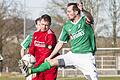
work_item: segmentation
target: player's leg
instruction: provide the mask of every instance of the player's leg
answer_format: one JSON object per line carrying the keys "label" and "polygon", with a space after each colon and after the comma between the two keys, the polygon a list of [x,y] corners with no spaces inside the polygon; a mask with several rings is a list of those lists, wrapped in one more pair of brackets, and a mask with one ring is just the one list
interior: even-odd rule
{"label": "player's leg", "polygon": [[76,61],[75,65],[76,64],[78,69],[81,70],[84,75],[85,75],[86,79],[91,80],[98,80],[98,75],[96,69],[96,68],[94,60],[96,60],[92,58],[94,58],[92,54],[91,56],[91,52],[89,55],[89,53],[87,54],[80,54],[78,59],[75,59],[78,61],[79,60],[78,64]]}
{"label": "player's leg", "polygon": [[[90,57],[90,61],[89,65],[91,69],[89,72],[91,73],[88,73],[88,76],[86,72],[85,76],[89,79],[87,80],[98,80],[98,74],[96,68],[95,57],[93,56]],[[86,66],[86,68],[87,68],[87,67]]]}
{"label": "player's leg", "polygon": [[32,68],[31,71],[31,73],[43,72],[50,69],[51,67],[56,66],[64,67],[66,65],[72,65],[71,60],[71,52],[68,52],[68,53],[64,55],[60,55],[55,58],[52,59],[43,63],[37,67],[36,68]]}
{"label": "player's leg", "polygon": [[44,80],[56,80],[57,78],[57,69],[58,71],[57,67],[52,67],[51,69],[44,72]]}
{"label": "player's leg", "polygon": [[38,66],[39,67],[33,68],[31,69],[30,73],[34,73],[43,72],[50,69],[50,68],[54,66],[58,66],[59,64],[58,65],[58,61],[55,57],[54,59],[52,59],[49,61],[47,61]]}
{"label": "player's leg", "polygon": [[24,76],[27,76],[34,73],[43,72],[50,69],[51,67],[56,66],[61,66],[62,67],[66,65],[71,65],[71,57],[70,59],[71,55],[71,52],[68,52],[68,53],[64,55],[60,55],[55,58],[50,60],[43,63],[37,67],[35,68],[28,68],[30,69],[26,70],[27,65],[25,68],[24,73],[25,71],[27,75]]}
{"label": "player's leg", "polygon": [[52,59],[43,63],[37,67],[36,68],[32,68],[31,71],[31,73],[43,72],[50,69],[51,67],[56,66],[64,67],[66,62],[66,65],[70,65],[71,64],[70,61],[71,60],[70,55],[71,57],[71,52],[68,52],[68,53],[64,55],[60,55],[55,58]]}
{"label": "player's leg", "polygon": [[43,72],[39,73],[36,73],[36,77],[33,79],[31,80],[44,80],[44,76]]}
{"label": "player's leg", "polygon": [[52,73],[53,74],[45,74],[45,79],[43,80],[56,80],[57,79],[57,75]]}
{"label": "player's leg", "polygon": [[[65,67],[65,66],[71,65],[73,63],[71,62],[71,56],[73,56],[71,55],[71,52],[68,52],[67,54],[64,55],[60,55],[56,57],[57,60],[54,61],[58,61],[54,63],[54,65],[56,64],[57,66],[59,66],[59,67]],[[48,72],[47,71],[43,73],[45,73],[45,80],[56,80],[57,77],[57,70],[54,68],[54,69],[51,68],[51,71],[49,69]],[[52,63],[51,65],[53,65]],[[51,73],[51,72],[53,72]],[[56,63],[57,63],[57,64]],[[50,72],[49,71],[50,71]]]}
{"label": "player's leg", "polygon": [[59,59],[53,58],[55,59],[51,59],[49,62],[47,61],[38,66],[39,67],[33,68],[28,68],[28,66],[24,65],[21,67],[23,71],[22,72],[26,78],[28,76],[31,74],[36,73],[43,72],[50,69],[52,66],[58,66],[59,65],[58,60]]}

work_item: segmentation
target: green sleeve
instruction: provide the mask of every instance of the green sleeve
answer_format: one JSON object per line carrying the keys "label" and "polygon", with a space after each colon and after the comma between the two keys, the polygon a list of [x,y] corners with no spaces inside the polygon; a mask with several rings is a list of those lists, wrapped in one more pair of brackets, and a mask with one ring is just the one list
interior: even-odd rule
{"label": "green sleeve", "polygon": [[90,37],[90,42],[93,54],[95,54],[96,50],[96,42],[94,33],[93,26],[92,26],[94,22],[94,19],[93,19],[91,24],[87,24],[86,21],[86,17],[85,16],[83,17],[84,19],[85,24],[88,29]]}
{"label": "green sleeve", "polygon": [[94,55],[96,51],[96,42],[94,32],[92,26],[89,26],[90,36],[90,41],[93,53]]}
{"label": "green sleeve", "polygon": [[21,44],[21,45],[24,49],[28,49],[30,44],[32,40],[33,32],[29,34],[24,40]]}
{"label": "green sleeve", "polygon": [[65,30],[65,26],[63,26],[63,28],[58,40],[60,41],[67,42],[69,41],[69,35],[67,31]]}

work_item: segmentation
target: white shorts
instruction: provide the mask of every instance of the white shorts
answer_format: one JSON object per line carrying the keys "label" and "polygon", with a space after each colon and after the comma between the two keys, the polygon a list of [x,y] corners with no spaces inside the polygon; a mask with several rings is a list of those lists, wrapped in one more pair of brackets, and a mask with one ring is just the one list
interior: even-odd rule
{"label": "white shorts", "polygon": [[96,74],[94,75],[98,74],[96,72],[95,61],[95,57],[91,54],[93,53],[80,54],[82,53],[78,54],[72,53],[70,50],[69,52],[63,55],[60,55],[56,58],[59,59],[64,59],[65,62],[65,66],[68,66],[72,65],[79,69],[80,71],[81,69],[81,72],[85,75],[91,75]]}

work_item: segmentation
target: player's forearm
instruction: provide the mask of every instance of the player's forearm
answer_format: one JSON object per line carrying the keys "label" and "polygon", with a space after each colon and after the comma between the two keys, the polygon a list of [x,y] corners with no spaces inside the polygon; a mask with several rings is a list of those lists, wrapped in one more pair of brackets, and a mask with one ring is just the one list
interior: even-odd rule
{"label": "player's forearm", "polygon": [[86,11],[83,7],[83,2],[78,2],[77,5],[81,12],[83,12],[83,13],[87,18],[87,19],[90,23],[92,20],[92,16],[90,12]]}
{"label": "player's forearm", "polygon": [[62,47],[63,45],[63,43],[59,42],[58,42],[55,47],[53,51],[49,57],[51,58],[57,54]]}
{"label": "player's forearm", "polygon": [[24,48],[21,48],[21,51],[20,54],[22,58],[25,54]]}
{"label": "player's forearm", "polygon": [[82,11],[83,13],[90,21],[91,22],[93,18],[90,12],[87,11],[83,9]]}

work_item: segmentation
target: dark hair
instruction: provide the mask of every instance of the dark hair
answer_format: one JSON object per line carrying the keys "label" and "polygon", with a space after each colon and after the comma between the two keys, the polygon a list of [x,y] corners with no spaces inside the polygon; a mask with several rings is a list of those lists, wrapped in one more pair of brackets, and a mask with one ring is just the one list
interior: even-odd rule
{"label": "dark hair", "polygon": [[51,17],[49,15],[45,14],[35,20],[35,24],[37,24],[37,21],[41,21],[43,19],[48,22],[49,22],[49,25],[51,25]]}
{"label": "dark hair", "polygon": [[40,17],[35,20],[35,24],[37,24],[37,21],[41,20],[41,17]]}
{"label": "dark hair", "polygon": [[67,7],[74,5],[73,6],[73,11],[78,11],[78,14],[80,14],[80,9],[76,6],[79,4],[75,3],[68,3]]}

